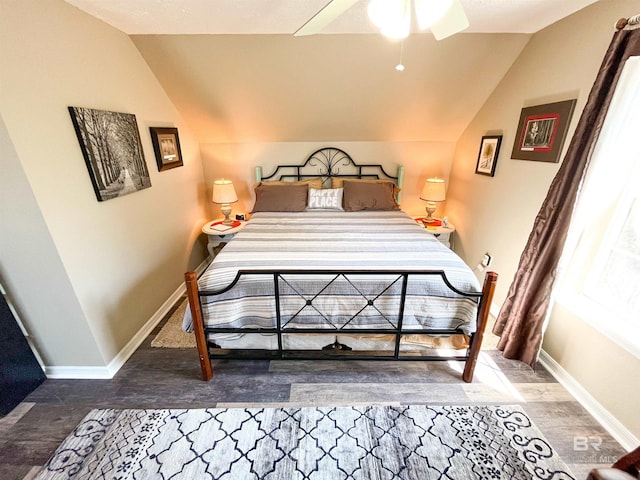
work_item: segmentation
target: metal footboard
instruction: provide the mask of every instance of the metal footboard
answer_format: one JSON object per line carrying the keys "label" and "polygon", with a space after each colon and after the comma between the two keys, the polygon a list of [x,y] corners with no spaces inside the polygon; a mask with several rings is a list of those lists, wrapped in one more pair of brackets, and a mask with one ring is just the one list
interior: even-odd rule
{"label": "metal footboard", "polygon": [[[404,270],[375,272],[356,270],[341,271],[315,270],[243,270],[238,272],[233,282],[226,287],[217,291],[199,290],[195,272],[185,273],[187,289],[200,360],[203,379],[208,380],[213,376],[211,360],[220,358],[235,359],[287,359],[310,360],[336,359],[359,360],[457,360],[466,362],[463,379],[468,382],[472,379],[497,278],[497,273],[487,272],[482,291],[465,292],[458,289],[448,280],[443,270],[408,271]],[[403,355],[400,347],[403,336],[412,334],[445,335],[464,333],[459,329],[435,329],[406,327],[404,321],[407,287],[410,276],[437,276],[457,297],[471,299],[477,306],[476,329],[464,354],[447,356],[435,355]],[[220,295],[234,288],[241,278],[252,275],[270,275],[273,279],[273,290],[275,309],[275,323],[272,327],[244,328],[204,326],[203,302],[208,297]],[[351,285],[356,296],[362,297],[355,312],[346,312],[338,321],[321,311],[323,294],[338,283]],[[277,349],[223,349],[208,339],[209,335],[219,333],[267,334],[277,336]],[[385,334],[394,336],[394,351],[354,351],[337,340],[337,335],[352,335]],[[336,341],[318,350],[298,350],[283,348],[283,336],[301,334],[329,334],[336,334]],[[306,276],[325,276],[330,277],[316,292],[300,292],[293,283],[293,278],[299,279]],[[379,276],[386,283],[380,291],[361,292],[357,279],[363,276]],[[384,328],[358,326],[366,312],[373,312],[388,321]],[[291,326],[310,313],[322,326]],[[397,305],[397,312],[388,312],[388,306],[381,308],[382,299],[393,298]],[[283,304],[295,298],[299,305],[293,309]]]}

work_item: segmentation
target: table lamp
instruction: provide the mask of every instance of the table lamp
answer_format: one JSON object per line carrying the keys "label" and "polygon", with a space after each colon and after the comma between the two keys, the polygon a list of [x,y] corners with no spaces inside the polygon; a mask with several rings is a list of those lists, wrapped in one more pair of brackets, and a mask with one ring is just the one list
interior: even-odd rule
{"label": "table lamp", "polygon": [[237,195],[231,180],[221,179],[214,181],[212,199],[213,203],[221,204],[221,211],[225,217],[222,223],[225,225],[230,225],[234,223],[229,217],[231,210],[230,203],[234,203],[238,201]]}
{"label": "table lamp", "polygon": [[425,182],[424,186],[420,195],[420,199],[426,201],[426,211],[427,215],[422,222],[426,224],[435,223],[437,220],[432,216],[437,207],[436,202],[440,202],[445,200],[445,183],[443,179],[435,178],[428,178]]}

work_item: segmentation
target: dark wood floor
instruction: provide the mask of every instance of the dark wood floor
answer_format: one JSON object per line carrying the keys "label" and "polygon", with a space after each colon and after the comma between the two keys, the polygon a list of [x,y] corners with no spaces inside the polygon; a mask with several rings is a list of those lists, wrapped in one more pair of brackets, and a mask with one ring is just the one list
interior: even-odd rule
{"label": "dark wood floor", "polygon": [[[252,405],[316,405],[379,404],[520,404],[573,471],[577,479],[582,479],[593,466],[611,463],[625,451],[540,365],[535,371],[520,363],[506,360],[495,349],[482,352],[474,384],[464,384],[460,379],[461,362],[444,362],[224,361],[214,364],[215,378],[209,382],[201,382],[196,350],[151,348],[150,343],[161,326],[158,326],[112,380],[47,380],[10,414],[0,420],[0,480],[32,479],[61,442],[90,410],[96,408],[191,408],[221,406],[226,407]],[[602,442],[598,451],[590,447],[583,451],[585,436]]]}

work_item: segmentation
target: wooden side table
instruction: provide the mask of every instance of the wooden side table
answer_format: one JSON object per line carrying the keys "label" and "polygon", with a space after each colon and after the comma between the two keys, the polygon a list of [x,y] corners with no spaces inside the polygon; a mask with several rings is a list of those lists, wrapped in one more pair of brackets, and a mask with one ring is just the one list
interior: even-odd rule
{"label": "wooden side table", "polygon": [[222,230],[218,229],[222,224],[221,218],[216,220],[210,221],[204,224],[202,228],[203,233],[207,234],[208,240],[207,248],[209,253],[212,258],[215,257],[215,251],[214,249],[223,243],[227,243],[232,240],[235,235],[245,227],[246,221],[235,220],[229,229]]}
{"label": "wooden side table", "polygon": [[423,217],[414,217],[415,222],[424,228],[430,233],[434,235],[437,239],[447,247],[451,248],[452,239],[451,235],[455,232],[455,226],[449,223],[447,227],[441,226],[425,226],[423,222]]}

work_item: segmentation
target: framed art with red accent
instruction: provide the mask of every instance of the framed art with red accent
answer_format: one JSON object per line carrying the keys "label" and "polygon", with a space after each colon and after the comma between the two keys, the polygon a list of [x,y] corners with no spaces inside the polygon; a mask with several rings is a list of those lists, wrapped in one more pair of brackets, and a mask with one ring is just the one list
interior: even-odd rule
{"label": "framed art with red accent", "polygon": [[511,158],[516,159],[557,163],[560,159],[560,155],[575,106],[576,99],[523,108],[521,113],[513,147]]}

